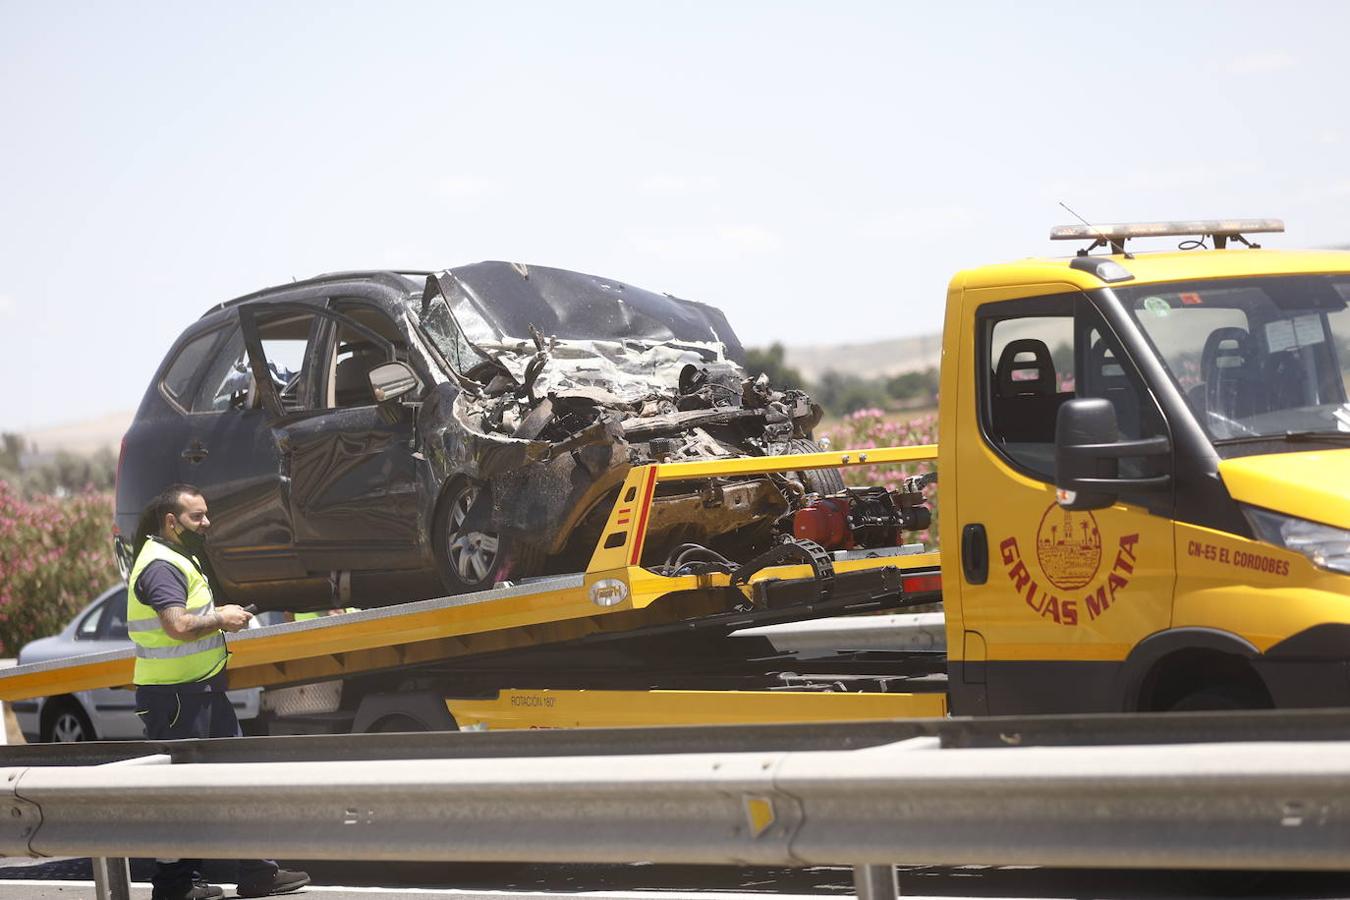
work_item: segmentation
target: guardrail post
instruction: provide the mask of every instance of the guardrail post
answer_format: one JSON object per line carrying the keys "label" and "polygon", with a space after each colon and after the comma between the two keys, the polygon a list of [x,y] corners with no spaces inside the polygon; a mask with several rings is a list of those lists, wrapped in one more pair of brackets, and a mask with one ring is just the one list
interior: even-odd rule
{"label": "guardrail post", "polygon": [[[129,862],[127,858],[96,858],[91,859],[97,900],[131,900]],[[167,754],[153,754],[104,764],[102,768],[133,767],[151,765],[167,765],[172,763],[172,758]]]}
{"label": "guardrail post", "polygon": [[129,861],[125,858],[92,858],[93,875],[97,900],[131,900]]}
{"label": "guardrail post", "polygon": [[853,869],[853,879],[858,900],[897,900],[900,894],[896,868],[892,865],[856,865]]}

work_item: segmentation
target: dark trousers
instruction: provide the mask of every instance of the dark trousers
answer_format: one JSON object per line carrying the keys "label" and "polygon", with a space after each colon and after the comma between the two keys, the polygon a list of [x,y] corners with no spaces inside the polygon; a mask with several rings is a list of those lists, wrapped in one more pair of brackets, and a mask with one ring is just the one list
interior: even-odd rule
{"label": "dark trousers", "polygon": [[[170,740],[195,738],[239,737],[242,731],[228,696],[222,691],[179,692],[170,686],[137,687],[136,698],[137,711],[149,740]],[[159,860],[152,878],[154,898],[177,898],[185,896],[195,880],[200,879],[202,861],[198,859]],[[249,885],[270,882],[279,866],[272,860],[240,860],[238,882]]]}

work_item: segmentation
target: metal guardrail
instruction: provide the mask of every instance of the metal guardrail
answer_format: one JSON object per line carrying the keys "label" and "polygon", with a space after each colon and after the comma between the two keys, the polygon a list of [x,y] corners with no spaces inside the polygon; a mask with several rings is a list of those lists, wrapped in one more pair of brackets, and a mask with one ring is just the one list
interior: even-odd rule
{"label": "metal guardrail", "polygon": [[621,863],[641,860],[685,864],[779,865],[1006,864],[1087,867],[1350,869],[1350,742],[1307,742],[942,750],[936,738],[922,737],[860,750],[447,759],[336,762],[172,764],[165,755],[134,765],[29,767],[0,769],[9,811],[0,815],[0,853],[7,855],[173,856]]}

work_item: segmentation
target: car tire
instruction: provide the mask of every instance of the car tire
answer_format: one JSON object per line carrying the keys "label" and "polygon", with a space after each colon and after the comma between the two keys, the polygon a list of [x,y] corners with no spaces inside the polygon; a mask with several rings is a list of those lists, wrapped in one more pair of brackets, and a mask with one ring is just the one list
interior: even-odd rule
{"label": "car tire", "polygon": [[452,595],[490,589],[497,583],[541,574],[545,557],[541,551],[506,534],[465,530],[463,523],[469,511],[478,500],[482,492],[491,490],[490,485],[482,485],[465,478],[458,478],[449,485],[438,507],[433,528],[433,539],[438,571],[445,587]]}
{"label": "car tire", "polygon": [[44,716],[40,734],[42,742],[52,743],[63,742],[84,742],[97,740],[97,736],[87,715],[76,701],[65,699],[56,702]]}
{"label": "car tire", "polygon": [[[835,468],[803,470],[798,473],[803,486],[808,493],[814,493],[824,496],[838,493],[846,489],[841,470]],[[824,448],[811,439],[797,438],[789,441],[775,450],[780,455],[794,455],[824,452]]]}

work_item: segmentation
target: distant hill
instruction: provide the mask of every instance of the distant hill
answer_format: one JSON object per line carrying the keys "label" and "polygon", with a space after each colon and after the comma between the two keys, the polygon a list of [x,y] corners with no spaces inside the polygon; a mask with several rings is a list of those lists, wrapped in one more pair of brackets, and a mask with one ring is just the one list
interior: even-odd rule
{"label": "distant hill", "polygon": [[789,366],[798,369],[808,381],[816,381],[827,370],[864,377],[889,376],[938,366],[941,352],[941,333],[852,344],[785,346],[784,362]]}
{"label": "distant hill", "polygon": [[105,447],[116,453],[120,448],[121,439],[129,427],[134,416],[134,410],[106,414],[95,419],[32,430],[23,435],[29,445],[31,454],[39,458],[51,456],[61,451],[87,456]]}

